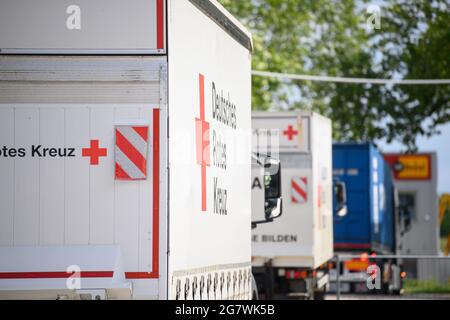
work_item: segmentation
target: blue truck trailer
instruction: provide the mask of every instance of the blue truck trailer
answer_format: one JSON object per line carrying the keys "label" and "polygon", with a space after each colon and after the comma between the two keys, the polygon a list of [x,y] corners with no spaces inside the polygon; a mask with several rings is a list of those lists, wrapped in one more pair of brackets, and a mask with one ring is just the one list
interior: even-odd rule
{"label": "blue truck trailer", "polygon": [[390,166],[386,162],[375,146],[369,143],[342,143],[333,145],[333,176],[335,181],[344,183],[347,195],[347,214],[343,216],[334,215],[334,248],[338,251],[358,251],[365,250],[387,254],[395,252],[395,194]]}
{"label": "blue truck trailer", "polygon": [[[336,253],[356,254],[361,258],[344,261],[340,267],[340,279],[342,279],[344,291],[367,291],[368,266],[375,263],[379,267],[382,278],[381,290],[389,292],[399,292],[401,288],[401,270],[400,263],[394,259],[380,260],[371,257],[378,255],[395,254],[397,243],[396,234],[401,225],[398,212],[397,199],[391,168],[377,148],[372,143],[334,143],[333,148],[333,178],[336,192],[335,196],[341,199],[334,201],[333,231],[334,235],[334,249]],[[346,209],[343,213],[337,206],[344,196]],[[343,189],[346,196],[341,195]]]}

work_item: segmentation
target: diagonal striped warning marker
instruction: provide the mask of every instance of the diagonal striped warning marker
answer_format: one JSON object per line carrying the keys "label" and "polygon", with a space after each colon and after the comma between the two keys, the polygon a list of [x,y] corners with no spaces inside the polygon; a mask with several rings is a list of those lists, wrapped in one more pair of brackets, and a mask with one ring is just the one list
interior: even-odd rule
{"label": "diagonal striped warning marker", "polygon": [[303,203],[307,202],[307,178],[305,177],[292,177],[291,182],[291,201],[294,203]]}
{"label": "diagonal striped warning marker", "polygon": [[119,180],[144,180],[147,176],[148,130],[148,126],[116,126],[115,133],[116,142],[115,149],[115,178]]}

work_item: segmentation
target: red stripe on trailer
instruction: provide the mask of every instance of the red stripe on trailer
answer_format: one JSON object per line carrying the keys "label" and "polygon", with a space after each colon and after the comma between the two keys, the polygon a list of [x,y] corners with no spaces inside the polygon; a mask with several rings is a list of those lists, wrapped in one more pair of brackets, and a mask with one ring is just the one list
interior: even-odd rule
{"label": "red stripe on trailer", "polygon": [[145,176],[146,173],[146,160],[142,154],[119,132],[120,131],[116,129],[116,145],[136,166]]}
{"label": "red stripe on trailer", "polygon": [[125,275],[126,279],[136,279],[134,280],[143,279],[156,279],[160,276],[159,275],[153,272],[153,271],[151,272],[126,272]]}
{"label": "red stripe on trailer", "polygon": [[[70,277],[70,276],[77,277],[77,273],[55,272],[4,272],[0,274],[0,279],[62,279]],[[79,274],[79,278],[109,278],[113,277],[113,271],[84,271]],[[125,275],[127,279],[140,279],[157,278],[160,276],[156,273],[152,272],[126,272]]]}
{"label": "red stripe on trailer", "polygon": [[82,271],[78,273],[72,272],[4,272],[0,273],[0,279],[36,279],[67,278],[71,277],[88,278],[109,278],[113,277],[114,271]]}
{"label": "red stripe on trailer", "polygon": [[157,23],[157,49],[164,49],[164,0],[157,0],[156,3]]}
{"label": "red stripe on trailer", "polygon": [[160,203],[159,202],[160,195],[159,191],[160,175],[159,171],[160,167],[160,109],[154,109],[153,112],[153,242],[152,273],[157,279],[159,276],[159,210]]}
{"label": "red stripe on trailer", "polygon": [[[51,272],[48,271],[44,272],[4,272],[0,273],[0,279],[6,280],[9,279],[62,279],[72,277],[78,277],[76,273],[58,272]],[[113,271],[83,271],[79,273],[79,278],[112,278],[114,273]],[[155,279],[159,277],[159,275],[153,271],[151,272],[126,272],[125,275],[127,279]]]}
{"label": "red stripe on trailer", "polygon": [[159,171],[160,167],[160,109],[153,109],[153,209],[153,221],[152,240],[153,244],[152,251],[152,272],[126,272],[125,275],[127,279],[159,279],[159,223],[160,201],[159,203],[160,191],[159,187],[160,173]]}

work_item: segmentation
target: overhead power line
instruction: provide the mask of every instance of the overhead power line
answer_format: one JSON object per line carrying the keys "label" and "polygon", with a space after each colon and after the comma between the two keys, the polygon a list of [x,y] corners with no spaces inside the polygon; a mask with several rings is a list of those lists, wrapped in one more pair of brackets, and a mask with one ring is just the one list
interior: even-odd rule
{"label": "overhead power line", "polygon": [[338,77],[330,76],[320,76],[310,75],[294,74],[282,73],[263,71],[253,70],[252,73],[255,76],[275,78],[287,80],[300,80],[319,81],[326,82],[349,83],[361,83],[383,85],[391,84],[402,85],[435,85],[450,84],[450,79],[385,79],[363,78]]}

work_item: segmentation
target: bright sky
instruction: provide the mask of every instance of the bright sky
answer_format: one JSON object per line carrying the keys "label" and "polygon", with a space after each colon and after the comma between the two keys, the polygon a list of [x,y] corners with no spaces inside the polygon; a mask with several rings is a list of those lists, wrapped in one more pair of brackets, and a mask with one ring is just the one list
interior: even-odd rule
{"label": "bright sky", "polygon": [[[450,193],[450,123],[445,124],[445,125],[438,127],[442,134],[427,138],[421,137],[417,139],[417,144],[420,152],[437,151],[438,171],[438,193]],[[404,147],[397,143],[389,144],[389,145],[382,141],[379,145],[380,149],[384,152],[393,152],[404,151]]]}

